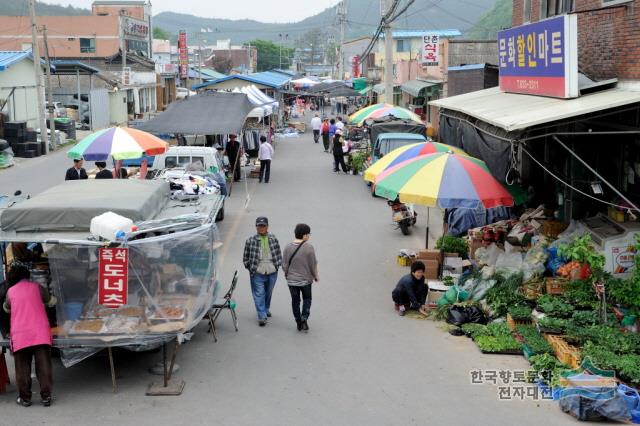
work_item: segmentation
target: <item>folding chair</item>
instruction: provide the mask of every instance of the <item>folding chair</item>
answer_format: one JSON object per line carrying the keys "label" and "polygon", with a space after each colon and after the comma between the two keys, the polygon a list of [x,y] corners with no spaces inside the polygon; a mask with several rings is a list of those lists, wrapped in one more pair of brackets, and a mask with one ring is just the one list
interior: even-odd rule
{"label": "folding chair", "polygon": [[223,310],[229,309],[234,323],[235,331],[238,332],[238,321],[235,309],[236,305],[232,298],[234,292],[238,281],[238,271],[236,270],[233,276],[232,282],[230,287],[226,294],[221,298],[216,299],[206,315],[209,321],[209,327],[208,332],[212,332],[215,343],[217,339],[215,322]]}

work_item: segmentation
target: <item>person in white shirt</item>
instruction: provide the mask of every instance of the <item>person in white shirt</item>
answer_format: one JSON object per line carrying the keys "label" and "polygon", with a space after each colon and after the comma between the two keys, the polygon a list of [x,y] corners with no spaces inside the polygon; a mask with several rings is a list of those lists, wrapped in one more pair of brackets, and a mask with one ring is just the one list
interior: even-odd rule
{"label": "person in white shirt", "polygon": [[344,129],[345,125],[343,122],[341,117],[339,115],[336,120],[336,128],[340,130],[344,133]]}
{"label": "person in white shirt", "polygon": [[259,183],[266,182],[264,183],[269,183],[270,175],[270,167],[272,158],[274,154],[274,149],[272,145],[268,142],[266,137],[263,134],[260,138],[261,144],[259,150],[258,157],[260,161],[260,166]]}
{"label": "person in white shirt", "polygon": [[314,143],[319,143],[320,133],[322,124],[322,120],[320,118],[318,113],[316,113],[314,117],[311,121],[311,125],[313,130]]}

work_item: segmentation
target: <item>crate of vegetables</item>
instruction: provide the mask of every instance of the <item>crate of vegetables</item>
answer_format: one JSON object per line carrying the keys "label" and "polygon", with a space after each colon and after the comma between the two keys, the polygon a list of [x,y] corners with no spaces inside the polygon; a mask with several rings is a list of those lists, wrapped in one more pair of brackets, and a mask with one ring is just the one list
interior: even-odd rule
{"label": "crate of vegetables", "polygon": [[545,280],[546,292],[547,294],[556,295],[560,295],[564,294],[566,284],[570,281],[566,278],[558,277],[547,277]]}
{"label": "crate of vegetables", "polygon": [[509,328],[513,331],[515,331],[518,325],[530,325],[532,321],[531,317],[532,309],[527,306],[516,306],[509,308],[506,321]]}
{"label": "crate of vegetables", "polygon": [[555,353],[558,360],[567,365],[573,369],[579,368],[580,364],[580,359],[581,359],[579,350],[573,346],[568,344],[562,337],[548,334],[544,336],[553,348]]}

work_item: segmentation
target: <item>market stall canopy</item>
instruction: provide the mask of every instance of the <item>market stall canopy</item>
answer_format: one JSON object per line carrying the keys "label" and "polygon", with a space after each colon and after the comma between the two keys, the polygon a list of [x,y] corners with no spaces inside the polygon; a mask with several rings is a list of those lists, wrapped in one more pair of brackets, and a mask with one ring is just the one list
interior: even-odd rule
{"label": "market stall canopy", "polygon": [[415,79],[416,80],[411,80],[404,83],[400,86],[401,91],[407,93],[413,97],[417,97],[421,96],[420,92],[425,89],[430,87],[437,86],[441,84],[440,82],[430,81]]}
{"label": "market stall canopy", "polygon": [[358,91],[354,90],[351,88],[344,86],[342,87],[338,87],[328,92],[327,94],[330,98],[337,97],[359,97],[363,95]]}
{"label": "market stall canopy", "polygon": [[436,100],[428,103],[440,108],[463,113],[510,132],[561,120],[636,103],[640,103],[640,92],[618,88],[587,94],[574,99],[562,99],[538,96],[506,93],[497,87]]}
{"label": "market stall canopy", "polygon": [[180,133],[185,134],[208,135],[239,133],[242,129],[247,116],[254,107],[245,93],[206,92],[195,96],[191,96],[183,100],[171,103],[166,111],[138,127],[141,130],[154,133]]}
{"label": "market stall canopy", "polygon": [[390,116],[401,119],[408,119],[419,123],[422,122],[421,117],[409,110],[395,105],[383,103],[379,103],[364,108],[356,112],[349,116],[349,121],[360,126],[364,123],[365,120],[385,117]]}
{"label": "market stall canopy", "polygon": [[67,153],[68,158],[77,159],[83,158],[88,161],[106,161],[110,156],[115,160],[136,159],[141,158],[146,155],[154,156],[164,153],[168,148],[168,143],[149,133],[141,131],[137,129],[120,127],[112,127],[95,132],[84,138]]}
{"label": "market stall canopy", "polygon": [[322,82],[312,87],[307,91],[310,93],[328,92],[334,89],[342,87],[348,87],[344,81],[333,81],[329,82]]}
{"label": "market stall canopy", "polygon": [[0,228],[4,231],[88,231],[92,218],[109,211],[128,218],[135,222],[155,218],[168,201],[169,187],[166,181],[105,179],[106,180],[83,180],[69,181],[51,188],[30,199],[17,204],[3,211],[0,217]]}

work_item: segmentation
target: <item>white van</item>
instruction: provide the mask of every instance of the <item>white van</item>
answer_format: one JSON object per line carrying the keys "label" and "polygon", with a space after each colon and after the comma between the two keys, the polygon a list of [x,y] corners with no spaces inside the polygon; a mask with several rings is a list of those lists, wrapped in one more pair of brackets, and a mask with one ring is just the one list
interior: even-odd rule
{"label": "white van", "polygon": [[188,146],[171,146],[164,154],[156,155],[150,168],[152,170],[157,170],[168,169],[176,167],[184,167],[188,164],[200,161],[203,165],[205,170],[212,171],[212,166],[218,171],[223,171],[222,155],[218,153],[217,149],[208,147]]}

